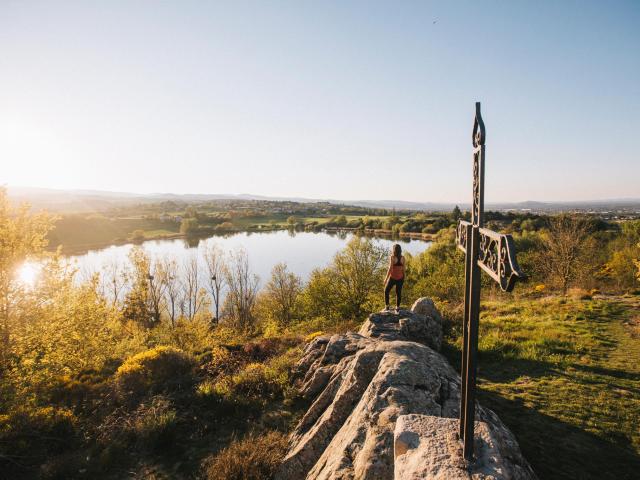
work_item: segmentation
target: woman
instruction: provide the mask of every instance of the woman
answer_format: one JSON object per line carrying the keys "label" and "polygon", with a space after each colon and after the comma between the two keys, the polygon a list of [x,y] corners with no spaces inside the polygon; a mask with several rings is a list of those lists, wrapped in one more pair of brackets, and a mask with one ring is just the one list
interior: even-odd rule
{"label": "woman", "polygon": [[395,286],[396,290],[396,312],[397,314],[400,308],[402,287],[405,274],[405,259],[402,254],[402,250],[400,244],[394,244],[385,281],[385,291],[384,289],[386,310],[389,310],[389,295],[392,287]]}

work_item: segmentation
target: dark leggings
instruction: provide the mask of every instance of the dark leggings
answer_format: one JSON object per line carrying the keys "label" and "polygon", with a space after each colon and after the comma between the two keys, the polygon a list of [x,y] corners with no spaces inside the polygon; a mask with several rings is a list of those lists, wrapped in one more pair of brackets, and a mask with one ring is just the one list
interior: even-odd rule
{"label": "dark leggings", "polygon": [[389,295],[392,288],[395,284],[396,290],[395,288],[396,294],[396,307],[400,308],[399,307],[401,302],[401,295],[403,283],[404,279],[396,280],[390,277],[385,287],[385,292],[384,290],[385,298],[385,305],[389,305]]}

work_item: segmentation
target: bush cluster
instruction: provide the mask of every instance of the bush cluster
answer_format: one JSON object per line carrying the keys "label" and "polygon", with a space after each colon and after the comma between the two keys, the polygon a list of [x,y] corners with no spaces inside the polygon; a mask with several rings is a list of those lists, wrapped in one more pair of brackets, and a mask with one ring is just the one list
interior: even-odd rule
{"label": "bush cluster", "polygon": [[161,346],[142,352],[126,360],[117,370],[114,379],[116,390],[121,398],[136,398],[151,393],[183,387],[190,384],[193,380],[192,374],[195,366],[195,360],[188,354],[174,347],[166,346]]}

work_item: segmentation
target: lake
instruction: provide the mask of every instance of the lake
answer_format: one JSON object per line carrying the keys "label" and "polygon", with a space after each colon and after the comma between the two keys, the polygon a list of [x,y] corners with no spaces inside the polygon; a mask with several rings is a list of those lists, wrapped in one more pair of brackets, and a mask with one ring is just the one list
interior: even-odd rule
{"label": "lake", "polygon": [[[202,263],[201,253],[208,243],[214,242],[225,252],[243,248],[247,251],[252,272],[258,275],[262,285],[270,276],[273,266],[280,262],[285,262],[290,270],[306,281],[313,269],[328,265],[335,253],[343,249],[354,234],[348,233],[331,234],[322,232],[318,233],[304,232],[278,231],[266,233],[250,233],[246,232],[223,236],[216,236],[191,242],[183,239],[150,241],[144,242],[140,245],[152,258],[168,256],[177,260],[179,264],[185,259],[197,252]],[[84,254],[68,257],[77,267],[81,276],[85,278],[92,273],[101,271],[103,267],[115,262],[128,264],[128,255],[134,244],[125,244],[90,251]],[[393,240],[374,238],[374,242],[390,251],[393,244],[399,243],[404,251],[415,255],[429,247],[430,242],[413,239],[399,239]],[[203,264],[203,272],[207,270]]]}

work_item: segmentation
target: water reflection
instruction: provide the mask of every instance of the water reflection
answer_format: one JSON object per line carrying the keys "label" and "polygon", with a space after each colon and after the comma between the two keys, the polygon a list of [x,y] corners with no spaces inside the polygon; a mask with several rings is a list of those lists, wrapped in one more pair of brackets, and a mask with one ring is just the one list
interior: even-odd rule
{"label": "water reflection", "polygon": [[[217,235],[203,239],[183,239],[148,241],[140,245],[152,258],[168,257],[174,259],[180,264],[195,253],[202,263],[202,254],[208,244],[214,243],[227,253],[243,247],[248,253],[251,269],[264,281],[268,278],[274,265],[280,262],[285,262],[290,270],[306,280],[313,269],[327,265],[335,254],[344,247],[355,234],[342,231],[327,233],[323,232],[317,233],[291,230],[271,232],[247,232],[232,234]],[[85,254],[69,257],[83,277],[95,272],[100,272],[114,264],[128,265],[128,255],[134,245],[128,244],[89,251]],[[404,251],[416,254],[426,249],[430,243],[421,240],[401,239],[379,239],[375,238],[374,242],[388,249],[395,243],[401,243]]]}

